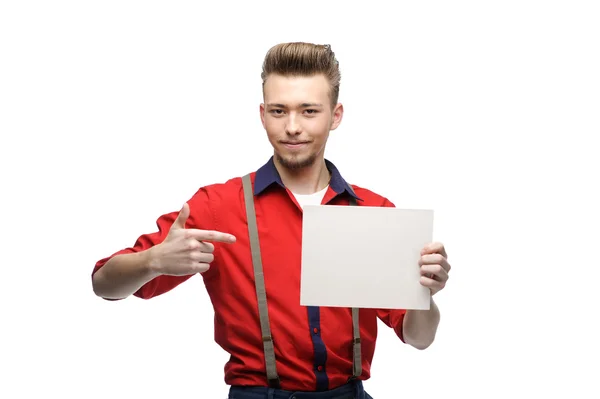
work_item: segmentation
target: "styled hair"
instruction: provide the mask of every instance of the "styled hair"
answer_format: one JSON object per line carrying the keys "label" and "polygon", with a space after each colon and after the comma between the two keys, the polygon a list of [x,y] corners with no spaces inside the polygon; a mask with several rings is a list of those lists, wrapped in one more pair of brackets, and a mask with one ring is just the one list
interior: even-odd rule
{"label": "styled hair", "polygon": [[341,76],[339,69],[339,63],[335,57],[330,45],[323,45],[301,42],[292,42],[290,43],[283,43],[273,46],[267,53],[264,60],[261,74],[263,89],[266,81],[269,75],[274,74],[284,76],[300,76],[307,77],[322,74],[326,77],[330,84],[330,97],[332,108],[336,105],[338,101]]}

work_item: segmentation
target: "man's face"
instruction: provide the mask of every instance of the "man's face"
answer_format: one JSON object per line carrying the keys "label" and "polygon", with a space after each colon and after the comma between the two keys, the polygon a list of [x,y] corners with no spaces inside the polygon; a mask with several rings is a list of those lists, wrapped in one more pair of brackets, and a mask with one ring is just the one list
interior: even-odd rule
{"label": "man's face", "polygon": [[332,109],[329,93],[330,87],[328,80],[322,75],[317,75],[309,77],[286,77],[278,75],[271,75],[267,78],[264,88],[264,103],[260,107],[261,119],[269,140],[274,148],[276,161],[283,166],[290,169],[300,169],[311,165],[323,156],[330,130],[336,129],[342,119],[343,109],[342,105],[338,104]]}

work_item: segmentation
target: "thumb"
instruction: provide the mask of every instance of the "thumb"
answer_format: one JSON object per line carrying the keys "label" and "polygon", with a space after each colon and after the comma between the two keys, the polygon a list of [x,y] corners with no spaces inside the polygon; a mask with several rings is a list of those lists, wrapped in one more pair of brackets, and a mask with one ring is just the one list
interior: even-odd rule
{"label": "thumb", "polygon": [[189,216],[190,212],[189,206],[187,202],[183,204],[183,206],[172,226],[171,229],[183,229],[185,228],[185,224]]}

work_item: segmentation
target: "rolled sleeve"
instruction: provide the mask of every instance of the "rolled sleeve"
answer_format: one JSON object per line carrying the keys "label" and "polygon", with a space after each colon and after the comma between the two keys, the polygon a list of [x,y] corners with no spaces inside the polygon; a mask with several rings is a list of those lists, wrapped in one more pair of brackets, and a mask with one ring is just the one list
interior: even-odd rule
{"label": "rolled sleeve", "polygon": [[405,343],[405,340],[403,334],[403,324],[406,310],[401,309],[395,310],[381,309],[377,311],[377,315],[380,320],[389,327],[393,329],[402,342]]}
{"label": "rolled sleeve", "polygon": [[[137,239],[132,247],[122,249],[104,258],[97,261],[92,272],[92,276],[110,260],[117,255],[141,252],[163,242],[166,238],[172,225],[176,219],[180,210],[161,215],[156,221],[157,230],[153,232],[140,235]],[[190,214],[186,223],[186,228],[210,230],[214,229],[214,214],[211,208],[211,200],[208,189],[204,187],[197,191],[191,199],[187,202],[190,208]],[[173,276],[163,275],[155,278],[144,285],[133,295],[143,299],[149,299],[170,291],[177,286],[192,277],[191,275],[185,276]]]}

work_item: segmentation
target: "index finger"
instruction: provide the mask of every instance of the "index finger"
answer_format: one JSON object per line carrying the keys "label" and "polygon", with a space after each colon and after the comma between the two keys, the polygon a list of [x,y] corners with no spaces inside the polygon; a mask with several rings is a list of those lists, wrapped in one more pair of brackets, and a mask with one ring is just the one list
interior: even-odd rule
{"label": "index finger", "polygon": [[230,234],[218,231],[208,230],[191,229],[187,229],[186,233],[188,237],[193,238],[200,241],[210,241],[228,243],[233,243],[236,241],[236,237]]}

